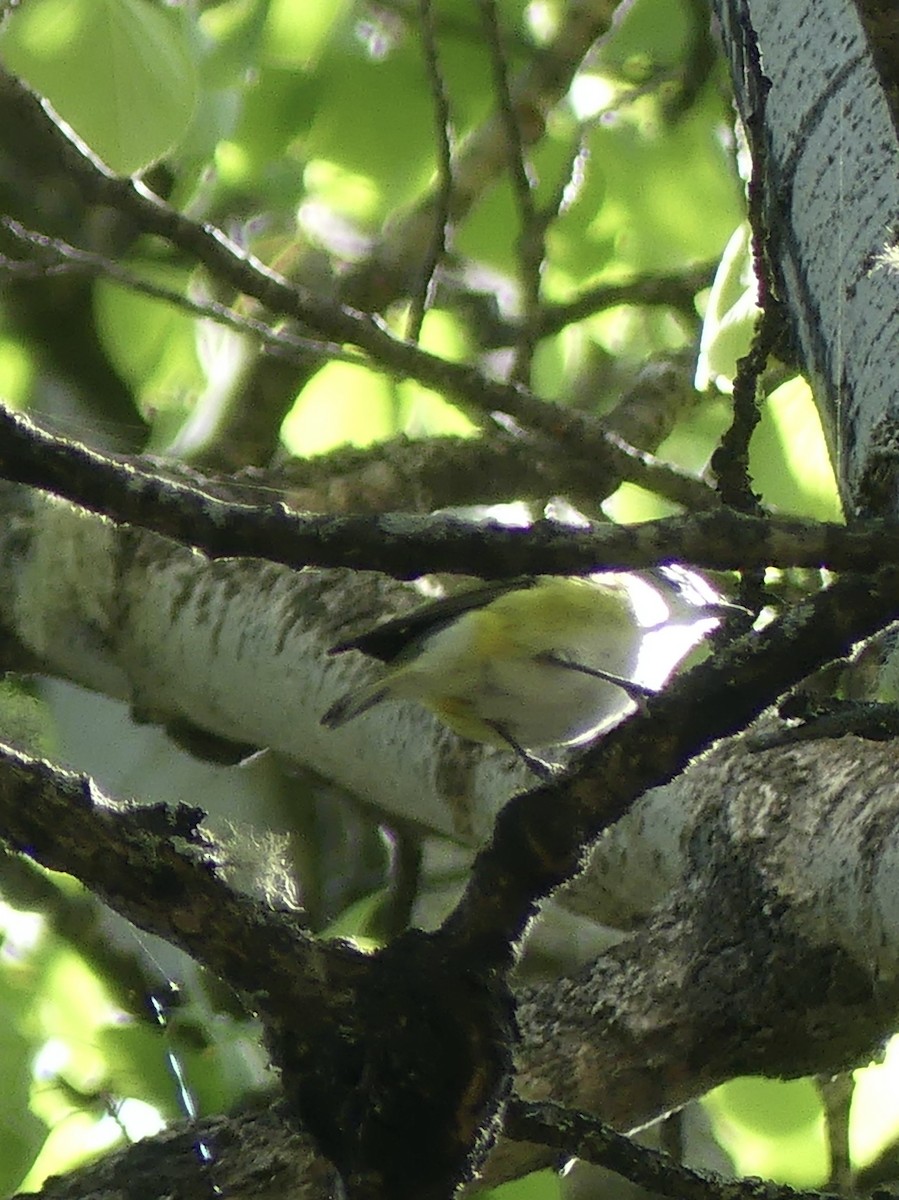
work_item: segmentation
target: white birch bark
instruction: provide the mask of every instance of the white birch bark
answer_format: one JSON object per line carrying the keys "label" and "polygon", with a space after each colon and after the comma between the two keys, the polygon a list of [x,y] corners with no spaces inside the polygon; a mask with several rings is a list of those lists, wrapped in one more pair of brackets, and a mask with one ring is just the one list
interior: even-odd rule
{"label": "white birch bark", "polygon": [[[896,348],[899,344],[899,272],[885,263],[884,251],[895,244],[895,224],[899,207],[899,155],[895,126],[853,2],[843,0],[716,0],[715,9],[720,21],[744,124],[763,123],[763,150],[755,155],[763,176],[764,208],[771,256],[794,325],[799,352],[814,389],[847,513],[894,514],[896,510],[895,445],[897,421]],[[763,73],[772,83],[762,113],[750,83],[747,21],[756,34]]]}
{"label": "white birch bark", "polygon": [[255,560],[208,561],[203,555],[139,530],[122,528],[41,493],[7,488],[6,520],[0,538],[0,620],[36,660],[38,668],[128,703],[143,718],[167,725],[183,721],[226,739],[270,749],[316,771],[390,815],[418,821],[427,828],[473,844],[487,836],[497,807],[531,778],[505,755],[484,753],[459,742],[415,705],[385,705],[339,731],[322,728],[318,720],[335,698],[377,666],[359,656],[329,657],[328,650],[346,631],[349,619],[367,614],[373,622],[383,616],[386,602],[403,600],[403,587],[338,571],[296,571]]}

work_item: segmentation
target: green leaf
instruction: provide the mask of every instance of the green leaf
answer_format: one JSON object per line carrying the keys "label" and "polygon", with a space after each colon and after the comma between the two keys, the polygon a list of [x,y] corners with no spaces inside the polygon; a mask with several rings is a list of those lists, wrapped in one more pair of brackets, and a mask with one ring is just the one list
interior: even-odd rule
{"label": "green leaf", "polygon": [[888,1044],[882,1061],[854,1073],[856,1085],[853,1095],[850,1122],[850,1138],[853,1163],[857,1166],[871,1164],[899,1135],[899,1114],[894,1103],[899,1076],[899,1038],[894,1036]]}
{"label": "green leaf", "polygon": [[796,377],[774,391],[763,408],[761,420],[750,445],[750,472],[760,489],[765,502],[782,512],[827,521],[842,521],[842,508],[820,421],[810,389],[802,378]]}
{"label": "green leaf", "polygon": [[349,8],[348,0],[334,0],[329,4],[299,4],[292,0],[271,0],[266,31],[266,50],[270,59],[278,62],[307,66],[314,62],[332,34],[333,29],[342,25]]}
{"label": "green leaf", "polygon": [[[672,270],[720,254],[743,210],[736,179],[729,169],[728,153],[714,130],[715,100],[703,97],[675,127],[664,126],[655,97],[634,102],[593,128],[589,140],[590,151],[599,169],[589,172],[586,186],[556,227],[557,237],[567,233],[577,239],[580,227],[589,244],[595,243],[599,251],[612,247],[609,265],[623,272]],[[596,268],[596,261],[574,240],[569,258],[559,253],[559,261],[575,279]]]}
{"label": "green leaf", "polygon": [[291,452],[299,457],[323,453],[341,444],[364,446],[388,437],[397,431],[397,425],[393,393],[388,379],[363,367],[333,361],[320,370],[304,389],[282,426],[282,438]]}
{"label": "green leaf", "polygon": [[558,1200],[562,1194],[561,1181],[558,1170],[544,1169],[528,1175],[490,1190],[484,1194],[485,1200]]}
{"label": "green leaf", "polygon": [[28,1109],[31,1081],[31,1063],[37,1048],[33,1039],[23,1034],[17,1017],[27,999],[13,968],[0,969],[0,1011],[5,1015],[0,1027],[0,1060],[3,1064],[4,1100],[0,1115],[0,1194],[7,1195],[17,1190],[44,1143],[47,1132],[45,1125]]}
{"label": "green leaf", "polygon": [[49,100],[63,120],[118,174],[132,174],[160,158],[187,132],[197,101],[197,72],[185,18],[177,12],[152,5],[146,0],[32,0],[9,15],[0,43],[3,62]]}
{"label": "green leaf", "polygon": [[756,1077],[731,1080],[706,1096],[703,1103],[711,1118],[716,1138],[732,1157],[738,1174],[759,1175],[784,1181],[796,1187],[819,1187],[827,1177],[827,1155],[824,1136],[824,1118],[820,1099],[811,1079],[784,1081]]}
{"label": "green leaf", "polygon": [[[98,331],[106,352],[118,371],[134,389],[140,406],[154,418],[173,413],[179,423],[205,384],[205,375],[197,356],[197,322],[194,317],[160,300],[137,293],[129,293],[116,284],[101,280],[96,284],[94,314]],[[141,264],[141,273],[153,282],[177,290],[185,287],[188,278],[182,270],[158,265]]]}

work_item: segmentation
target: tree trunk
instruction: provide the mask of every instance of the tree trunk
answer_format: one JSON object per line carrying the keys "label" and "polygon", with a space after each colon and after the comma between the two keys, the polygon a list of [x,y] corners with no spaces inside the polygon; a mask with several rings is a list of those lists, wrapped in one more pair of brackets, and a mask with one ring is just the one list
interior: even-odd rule
{"label": "tree trunk", "polygon": [[899,202],[899,180],[896,120],[873,47],[853,0],[716,0],[715,6],[734,83],[738,107],[753,151],[761,194],[766,258],[771,265],[778,297],[788,309],[800,361],[814,389],[847,515],[896,515],[897,376],[896,355],[899,344],[895,226]]}

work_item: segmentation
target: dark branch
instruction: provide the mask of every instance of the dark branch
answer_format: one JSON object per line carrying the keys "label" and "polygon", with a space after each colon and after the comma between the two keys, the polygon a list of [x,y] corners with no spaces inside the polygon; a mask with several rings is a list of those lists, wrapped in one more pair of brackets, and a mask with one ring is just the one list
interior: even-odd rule
{"label": "dark branch", "polygon": [[23,416],[0,406],[0,477],[48,491],[119,522],[133,524],[202,550],[211,558],[251,556],[290,566],[346,567],[376,570],[404,579],[432,571],[476,574],[492,580],[530,573],[585,574],[600,569],[630,568],[684,561],[721,571],[762,565],[826,567],[842,571],[874,571],[882,564],[899,563],[899,532],[894,523],[873,521],[848,527],[787,518],[760,518],[722,510],[631,526],[599,525],[576,528],[541,520],[524,529],[469,521],[445,515],[381,514],[373,516],[300,515],[280,503],[259,507],[222,500],[199,487],[108,457],[39,429]]}
{"label": "dark branch", "polygon": [[569,302],[544,308],[541,312],[538,326],[540,336],[548,336],[559,332],[571,324],[588,318],[598,312],[621,305],[662,306],[673,308],[685,313],[696,321],[695,297],[698,292],[709,285],[718,264],[707,263],[676,273],[642,275],[631,280],[615,283],[604,282],[589,287]]}
{"label": "dark branch", "polygon": [[47,279],[65,275],[78,275],[106,279],[128,290],[160,300],[201,319],[206,319],[257,339],[271,352],[280,358],[303,362],[313,353],[329,360],[371,365],[358,353],[347,352],[339,344],[298,336],[289,329],[276,329],[271,325],[210,298],[202,301],[145,278],[103,255],[74,246],[64,240],[31,230],[9,217],[0,217],[0,228],[18,242],[32,249],[38,256],[31,259],[11,259],[0,253],[0,273],[18,279]]}
{"label": "dark branch", "polygon": [[[519,227],[517,246],[523,313],[523,320],[517,341],[512,378],[519,381],[527,381],[536,344],[540,299],[540,277],[544,251],[545,226],[535,204],[532,176],[528,166],[521,124],[522,114],[517,111],[510,90],[506,58],[495,0],[480,0],[481,18],[490,58],[496,102],[505,139],[506,160],[518,213]],[[541,129],[543,124],[536,113],[527,113],[536,128]]]}
{"label": "dark branch", "polygon": [[666,1154],[640,1144],[587,1114],[550,1103],[528,1103],[515,1097],[508,1103],[503,1132],[512,1139],[546,1145],[612,1171],[648,1192],[678,1200],[839,1200],[839,1197],[820,1192],[802,1193],[785,1185],[764,1181],[758,1178],[729,1180],[711,1172],[687,1168]]}
{"label": "dark branch", "polygon": [[142,929],[176,944],[245,995],[257,996],[263,978],[266,982],[265,1008],[276,1013],[283,1006],[293,1015],[305,972],[311,981],[309,997],[320,992],[326,962],[338,963],[342,953],[314,943],[302,930],[299,913],[275,912],[262,903],[236,892],[218,872],[214,846],[199,827],[203,812],[186,807],[146,806],[117,803],[104,796],[88,777],[59,769],[7,746],[0,746],[0,830],[6,843],[48,869],[72,874],[114,909]]}

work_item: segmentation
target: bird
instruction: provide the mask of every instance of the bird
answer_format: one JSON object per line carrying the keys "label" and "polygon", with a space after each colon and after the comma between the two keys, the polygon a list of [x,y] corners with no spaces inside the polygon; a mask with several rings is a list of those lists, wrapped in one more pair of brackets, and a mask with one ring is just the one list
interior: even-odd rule
{"label": "bird", "polygon": [[[320,723],[334,730],[387,700],[414,700],[424,705],[462,738],[511,750],[542,779],[559,769],[535,753],[551,748],[575,746],[593,739],[655,691],[634,678],[644,637],[632,575],[607,573],[584,577],[532,576],[488,583],[439,599],[331,647],[331,655],[356,650],[389,664],[386,674],[341,696],[323,715]],[[694,625],[722,606],[685,604]]]}

